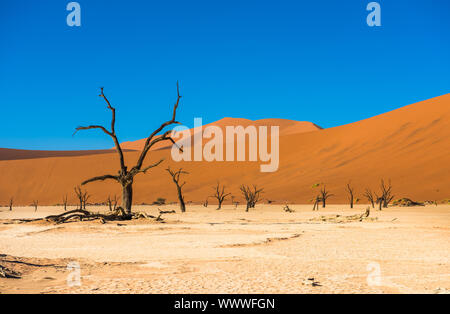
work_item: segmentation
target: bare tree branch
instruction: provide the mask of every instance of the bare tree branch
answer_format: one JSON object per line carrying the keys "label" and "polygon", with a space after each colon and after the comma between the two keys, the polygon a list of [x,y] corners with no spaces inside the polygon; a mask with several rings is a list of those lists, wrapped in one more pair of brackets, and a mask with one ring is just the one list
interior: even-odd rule
{"label": "bare tree branch", "polygon": [[119,155],[120,163],[121,168],[124,169],[125,168],[125,164],[123,152],[115,132],[115,108],[111,106],[110,102],[104,94],[103,89],[103,87],[101,87],[101,92],[99,96],[103,98],[106,101],[108,109],[110,109],[112,113],[111,126],[111,131],[109,131],[104,127],[100,125],[82,126],[77,127],[76,130],[73,135],[75,135],[78,131],[82,130],[95,129],[101,129],[101,130],[112,138],[115,144],[116,149]]}
{"label": "bare tree branch", "polygon": [[[159,133],[166,127],[173,124],[178,124],[180,123],[175,120],[176,118],[176,111],[178,107],[181,97],[179,91],[179,85],[177,80],[177,98],[176,102],[174,106],[172,118],[171,120],[165,122],[158,128],[150,134],[146,141],[143,149],[136,165],[134,168],[138,170],[140,170],[147,154],[150,148],[157,142],[156,140],[152,143],[153,138]],[[170,137],[166,137],[168,136],[167,132],[166,132],[159,141],[166,140],[170,140],[174,142],[172,138]]]}
{"label": "bare tree branch", "polygon": [[157,162],[153,164],[148,166],[145,168],[141,170],[136,170],[138,169],[132,168],[134,169],[134,173],[136,174],[140,173],[144,173],[145,174],[148,170],[157,166],[163,162],[164,160],[164,158],[162,159]]}
{"label": "bare tree branch", "polygon": [[119,180],[119,178],[118,176],[110,175],[105,175],[101,176],[97,176],[89,179],[82,182],[81,185],[85,185],[92,182],[97,181],[103,181],[109,179]]}

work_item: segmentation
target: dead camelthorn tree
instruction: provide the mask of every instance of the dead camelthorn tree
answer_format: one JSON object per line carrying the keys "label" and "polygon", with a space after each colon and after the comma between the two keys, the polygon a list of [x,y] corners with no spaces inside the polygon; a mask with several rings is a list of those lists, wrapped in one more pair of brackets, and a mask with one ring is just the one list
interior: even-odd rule
{"label": "dead camelthorn tree", "polygon": [[84,181],[82,185],[97,181],[103,181],[108,179],[117,181],[122,187],[122,206],[127,216],[131,217],[131,211],[133,196],[133,184],[135,176],[140,173],[145,173],[150,169],[159,165],[163,160],[163,159],[151,165],[144,167],[144,162],[151,148],[157,143],[165,141],[170,141],[176,145],[174,140],[170,136],[171,131],[167,131],[161,135],[157,136],[164,129],[169,126],[175,124],[180,124],[176,120],[176,113],[181,97],[179,93],[179,87],[177,81],[177,99],[173,111],[172,118],[162,124],[150,134],[146,140],[136,164],[130,169],[126,166],[123,151],[119,142],[115,129],[116,110],[115,109],[105,95],[104,96],[103,87],[99,96],[105,100],[107,107],[112,112],[111,126],[110,130],[100,125],[81,126],[76,128],[75,134],[79,130],[99,129],[112,138],[119,158],[120,169],[116,175],[110,174],[94,177]]}
{"label": "dead camelthorn tree", "polygon": [[208,202],[209,196],[208,196],[203,204],[204,207],[208,207]]}
{"label": "dead camelthorn tree", "polygon": [[11,197],[9,201],[9,210],[12,211],[13,207],[13,198]]}
{"label": "dead camelthorn tree", "polygon": [[64,197],[63,195],[62,202],[63,200],[64,211],[68,210],[67,209],[68,197],[66,194]]}
{"label": "dead camelthorn tree", "polygon": [[35,213],[37,211],[38,205],[38,200],[33,200],[32,204],[31,204],[35,209]]}
{"label": "dead camelthorn tree", "polygon": [[330,197],[335,195],[328,193],[330,192],[326,190],[326,186],[324,185],[321,190],[320,193],[320,201],[322,201],[322,207],[325,208],[326,206],[326,200]]}
{"label": "dead camelthorn tree", "polygon": [[179,170],[175,171],[171,170],[169,166],[166,170],[170,175],[177,188],[177,195],[179,200],[181,213],[182,212],[183,214],[186,210],[185,204],[184,197],[182,193],[182,188],[185,184],[187,182],[184,182],[180,184],[180,178],[181,174],[188,174],[188,172],[184,171],[180,168]]}
{"label": "dead camelthorn tree", "polygon": [[319,204],[321,201],[321,200],[320,196],[316,196],[314,200],[313,198],[314,202],[313,211],[318,210],[319,210]]}
{"label": "dead camelthorn tree", "polygon": [[255,208],[256,203],[260,200],[261,193],[263,193],[263,189],[258,189],[256,185],[254,185],[251,187],[246,185],[242,185],[241,184],[240,189],[245,199],[247,204],[246,208],[246,212],[248,212],[250,208]]}
{"label": "dead camelthorn tree", "polygon": [[213,188],[215,192],[214,193],[211,197],[216,198],[218,201],[218,206],[217,210],[220,210],[223,203],[227,196],[231,195],[231,193],[225,193],[225,185],[223,185],[221,189],[219,181],[216,186],[216,187]]}
{"label": "dead camelthorn tree", "polygon": [[354,202],[354,189],[349,182],[346,187],[346,191],[348,194],[348,201],[349,199],[350,208],[353,208]]}
{"label": "dead camelthorn tree", "polygon": [[382,210],[383,202],[384,204],[384,199],[383,195],[379,196],[376,192],[375,195],[375,201],[377,205],[378,203],[380,212]]}
{"label": "dead camelthorn tree", "polygon": [[394,197],[394,195],[392,195],[392,185],[390,179],[387,186],[382,178],[380,186],[382,195],[382,200],[383,204],[382,204],[384,208],[387,208],[389,203],[391,202]]}
{"label": "dead camelthorn tree", "polygon": [[79,202],[80,209],[85,209],[85,207],[87,200],[89,197],[87,190],[83,191],[80,186],[78,186],[74,188],[75,193]]}
{"label": "dead camelthorn tree", "polygon": [[115,194],[113,198],[109,195],[108,194],[107,203],[109,207],[109,210],[112,211],[116,209],[117,205],[117,197]]}
{"label": "dead camelthorn tree", "polygon": [[375,201],[374,196],[372,192],[369,188],[366,188],[365,193],[364,191],[364,196],[367,198],[370,203],[373,209],[374,207],[375,209]]}
{"label": "dead camelthorn tree", "polygon": [[235,205],[235,208],[236,210],[239,204],[239,201],[235,201],[235,198],[232,194],[231,198],[232,198],[231,202],[233,202],[231,203]]}
{"label": "dead camelthorn tree", "polygon": [[90,196],[87,192],[87,190],[83,196],[82,201],[84,211],[86,209],[86,205],[88,200],[90,197]]}

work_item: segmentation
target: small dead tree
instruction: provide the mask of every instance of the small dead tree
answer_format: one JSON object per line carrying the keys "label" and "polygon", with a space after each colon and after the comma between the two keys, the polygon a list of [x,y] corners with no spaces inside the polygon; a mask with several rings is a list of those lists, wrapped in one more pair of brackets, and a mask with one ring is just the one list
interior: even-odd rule
{"label": "small dead tree", "polygon": [[62,200],[64,208],[64,211],[68,210],[67,209],[68,198],[67,194],[64,196],[63,196]]}
{"label": "small dead tree", "polygon": [[109,194],[107,200],[108,201],[106,201],[108,205],[110,211],[115,211],[116,209],[118,200],[117,195],[114,195],[113,199]]}
{"label": "small dead tree", "polygon": [[380,186],[382,194],[382,200],[383,204],[382,204],[384,208],[387,208],[389,203],[392,201],[395,196],[393,195],[392,194],[392,186],[391,181],[390,179],[388,183],[387,186],[382,178]]}
{"label": "small dead tree", "polygon": [[223,203],[227,196],[231,195],[231,193],[226,193],[225,190],[225,185],[223,185],[221,189],[219,181],[216,186],[217,187],[213,187],[214,191],[214,194],[210,197],[216,198],[218,202],[218,206],[217,210],[220,210]]}
{"label": "small dead tree", "polygon": [[325,185],[324,185],[321,190],[320,193],[320,200],[322,203],[322,207],[325,208],[326,206],[326,202],[329,197],[334,196],[334,195],[329,193],[329,190],[328,192]]}
{"label": "small dead tree", "polygon": [[379,206],[379,209],[381,212],[383,204],[384,200],[383,195],[379,196],[376,192],[375,195],[375,200],[376,204],[380,205]]}
{"label": "small dead tree", "polygon": [[90,197],[91,197],[87,192],[86,190],[85,193],[83,195],[82,200],[83,208],[85,211],[87,203],[87,202]]}
{"label": "small dead tree", "polygon": [[182,193],[182,188],[185,184],[187,182],[184,182],[180,184],[180,176],[183,174],[188,174],[188,172],[182,170],[182,168],[176,171],[171,170],[169,166],[166,170],[167,170],[171,177],[177,188],[177,195],[179,200],[181,213],[182,212],[183,214],[186,210],[185,204],[184,197]]}
{"label": "small dead tree", "polygon": [[113,205],[113,201],[110,195],[108,195],[106,202],[107,206],[108,204],[109,210],[110,211],[114,210],[113,209],[112,207]]}
{"label": "small dead tree", "polygon": [[353,208],[354,202],[354,189],[349,182],[346,187],[346,190],[348,194],[348,199],[350,204],[350,208]]}
{"label": "small dead tree", "polygon": [[364,193],[364,196],[367,198],[370,203],[373,209],[374,207],[375,209],[375,199],[372,191],[368,188],[367,187]]}
{"label": "small dead tree", "polygon": [[242,185],[241,184],[240,189],[246,201],[246,212],[248,212],[250,208],[255,208],[256,203],[260,200],[260,197],[263,192],[263,189],[258,189],[256,185],[254,185],[251,187],[246,185]]}
{"label": "small dead tree", "polygon": [[117,181],[122,187],[122,206],[125,211],[126,216],[131,217],[131,211],[133,196],[133,184],[136,174],[145,173],[150,169],[159,165],[164,160],[162,159],[155,163],[148,166],[144,167],[144,162],[151,148],[157,143],[165,141],[170,141],[176,145],[175,141],[170,137],[171,131],[167,131],[161,135],[157,135],[167,127],[174,124],[180,124],[176,120],[176,113],[181,97],[179,93],[179,86],[177,81],[177,99],[173,111],[172,118],[162,124],[150,134],[146,140],[137,162],[130,170],[126,165],[122,148],[116,134],[115,128],[116,110],[104,94],[102,86],[100,96],[105,100],[107,107],[112,113],[111,124],[109,131],[106,127],[99,125],[81,126],[77,127],[74,134],[81,130],[98,129],[102,131],[106,134],[111,137],[114,143],[119,159],[120,168],[117,174],[110,174],[94,177],[86,180],[81,183],[83,185],[96,181],[113,180]]}
{"label": "small dead tree", "polygon": [[80,209],[85,209],[85,207],[87,200],[89,197],[88,192],[85,190],[83,191],[80,186],[78,186],[74,188],[75,193],[79,202]]}
{"label": "small dead tree", "polygon": [[12,211],[13,207],[13,197],[11,197],[9,201],[9,210]]}
{"label": "small dead tree", "polygon": [[322,199],[320,195],[318,195],[313,199],[314,201],[313,211],[317,210],[318,212],[319,208],[319,205],[322,201]]}
{"label": "small dead tree", "polygon": [[235,205],[235,208],[236,210],[239,204],[239,201],[235,201],[235,198],[232,194],[231,198],[232,198],[231,202],[233,202],[231,203]]}
{"label": "small dead tree", "polygon": [[208,204],[209,196],[208,196],[203,204],[204,207],[208,207]]}
{"label": "small dead tree", "polygon": [[31,204],[35,209],[35,213],[37,211],[38,205],[38,200],[33,200],[32,204]]}

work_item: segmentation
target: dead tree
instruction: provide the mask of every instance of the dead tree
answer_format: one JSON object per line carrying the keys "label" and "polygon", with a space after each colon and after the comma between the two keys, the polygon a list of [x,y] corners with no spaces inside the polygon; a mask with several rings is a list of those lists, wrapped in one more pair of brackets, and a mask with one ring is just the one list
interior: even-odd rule
{"label": "dead tree", "polygon": [[110,194],[109,196],[108,194],[107,203],[110,211],[112,211],[116,210],[117,204],[117,195],[114,195],[114,198],[111,198]]}
{"label": "dead tree", "polygon": [[12,211],[13,205],[13,198],[11,197],[9,201],[9,210]]}
{"label": "dead tree", "polygon": [[75,193],[79,201],[80,210],[81,209],[85,209],[85,207],[87,200],[90,196],[89,197],[87,190],[83,191],[80,186],[78,186],[74,188]]}
{"label": "dead tree", "polygon": [[354,189],[350,184],[349,182],[346,187],[346,190],[348,194],[348,199],[350,204],[350,208],[353,208],[354,202]]}
{"label": "dead tree", "polygon": [[64,211],[68,210],[67,209],[68,197],[66,194],[64,197],[63,195],[62,202],[63,200]]}
{"label": "dead tree", "polygon": [[368,200],[370,203],[373,209],[374,207],[375,209],[375,201],[374,196],[372,192],[369,188],[366,188],[364,195]]}
{"label": "dead tree", "polygon": [[380,205],[379,206],[379,209],[381,212],[383,204],[384,200],[383,195],[379,196],[376,192],[375,195],[375,200],[376,204]]}
{"label": "dead tree", "polygon": [[186,210],[185,204],[184,197],[182,193],[182,188],[185,184],[187,182],[184,182],[180,184],[180,178],[181,174],[188,174],[188,172],[182,170],[182,168],[176,171],[171,170],[169,166],[167,169],[166,169],[171,176],[173,181],[175,184],[177,188],[177,195],[179,200],[181,213],[182,212],[183,214]]}
{"label": "dead tree", "polygon": [[32,204],[31,204],[35,209],[35,213],[37,211],[38,205],[38,200],[33,200]]}
{"label": "dead tree", "polygon": [[319,210],[319,203],[321,202],[321,198],[319,195],[315,197],[314,202],[313,211],[318,210]]}
{"label": "dead tree", "polygon": [[260,200],[260,197],[263,192],[263,189],[258,189],[256,185],[251,186],[253,187],[242,185],[241,184],[240,189],[246,201],[246,212],[248,212],[250,208],[255,208],[256,203]]}
{"label": "dead tree", "polygon": [[231,202],[234,206],[235,204],[235,208],[236,210],[239,204],[239,201],[235,201],[235,196],[232,195],[231,198]]}
{"label": "dead tree", "polygon": [[87,192],[86,190],[84,194],[83,193],[82,202],[83,207],[84,211],[86,209],[86,205],[88,200],[90,197],[90,196]]}
{"label": "dead tree", "polygon": [[118,153],[120,169],[116,175],[108,174],[91,178],[86,180],[81,183],[83,185],[96,181],[113,180],[117,181],[122,187],[122,206],[124,209],[127,216],[131,217],[131,212],[133,196],[133,184],[135,176],[141,173],[145,173],[150,169],[159,165],[164,160],[162,159],[148,166],[144,166],[145,160],[151,148],[157,143],[165,141],[171,141],[175,146],[176,144],[170,135],[171,131],[167,131],[161,135],[157,135],[167,127],[174,124],[180,124],[176,120],[176,113],[181,97],[179,93],[179,87],[177,81],[177,99],[173,109],[172,118],[162,124],[150,134],[146,140],[136,164],[130,170],[126,165],[123,151],[116,134],[115,127],[116,111],[115,109],[105,95],[104,96],[103,87],[99,96],[105,100],[107,107],[112,112],[111,127],[108,131],[106,127],[99,125],[81,126],[76,128],[75,133],[81,130],[98,129],[102,131],[106,134],[111,137],[114,142],[117,155]]}
{"label": "dead tree", "polygon": [[203,204],[204,207],[208,207],[208,202],[209,196],[208,196]]}
{"label": "dead tree", "polygon": [[106,202],[109,208],[109,211],[112,211],[113,201],[110,195],[108,195]]}
{"label": "dead tree", "polygon": [[393,195],[392,194],[392,185],[390,179],[387,186],[382,178],[380,186],[381,189],[383,206],[385,208],[387,208],[389,203],[390,203],[395,196]]}
{"label": "dead tree", "polygon": [[225,185],[223,185],[221,189],[219,181],[216,186],[217,187],[213,187],[214,191],[215,191],[213,195],[209,196],[215,198],[218,200],[218,206],[217,210],[220,210],[223,203],[227,196],[231,195],[231,193],[225,193]]}
{"label": "dead tree", "polygon": [[320,201],[322,201],[322,207],[325,208],[326,206],[326,200],[330,197],[335,195],[328,193],[330,192],[326,190],[326,186],[324,185],[321,190],[320,193]]}

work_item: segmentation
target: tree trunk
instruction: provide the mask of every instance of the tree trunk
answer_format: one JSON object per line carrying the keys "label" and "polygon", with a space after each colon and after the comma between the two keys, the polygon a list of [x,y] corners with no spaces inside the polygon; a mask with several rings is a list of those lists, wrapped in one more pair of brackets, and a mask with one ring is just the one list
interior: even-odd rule
{"label": "tree trunk", "polygon": [[379,205],[379,210],[382,211],[383,200],[380,200]]}
{"label": "tree trunk", "polygon": [[220,210],[222,205],[222,203],[223,202],[219,201],[217,210]]}
{"label": "tree trunk", "polygon": [[133,194],[132,188],[132,184],[131,184],[121,187],[123,188],[122,195],[122,206],[125,211],[125,212],[127,215],[131,215],[132,200]]}
{"label": "tree trunk", "polygon": [[353,208],[353,204],[354,200],[353,199],[353,195],[350,200],[350,208]]}
{"label": "tree trunk", "polygon": [[322,207],[325,208],[326,206],[326,201],[324,197],[322,200]]}
{"label": "tree trunk", "polygon": [[186,209],[184,199],[183,199],[181,187],[180,188],[177,184],[178,197],[180,204],[180,209],[182,213],[186,212]]}

